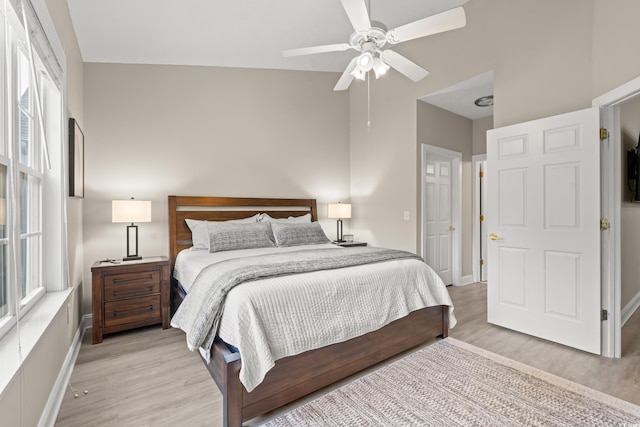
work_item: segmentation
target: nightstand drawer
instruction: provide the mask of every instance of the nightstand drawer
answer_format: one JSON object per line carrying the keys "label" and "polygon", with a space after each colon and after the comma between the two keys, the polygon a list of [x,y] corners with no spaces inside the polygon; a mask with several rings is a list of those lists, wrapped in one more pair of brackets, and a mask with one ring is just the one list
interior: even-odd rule
{"label": "nightstand drawer", "polygon": [[104,295],[105,301],[112,301],[127,298],[146,296],[160,293],[160,272],[157,270],[150,270],[148,271],[134,272],[130,273],[109,275],[105,276],[104,281]]}
{"label": "nightstand drawer", "polygon": [[143,321],[147,319],[157,319],[160,323],[160,295],[139,298],[136,298],[105,303],[104,320],[105,327],[110,327],[123,324]]}

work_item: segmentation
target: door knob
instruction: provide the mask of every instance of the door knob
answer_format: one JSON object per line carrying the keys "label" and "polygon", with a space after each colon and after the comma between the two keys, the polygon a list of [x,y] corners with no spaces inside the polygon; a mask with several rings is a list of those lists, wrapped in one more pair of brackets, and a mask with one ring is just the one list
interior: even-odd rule
{"label": "door knob", "polygon": [[489,236],[489,238],[493,241],[499,240],[503,240],[503,238],[498,236],[494,233],[491,233]]}
{"label": "door knob", "polygon": [[451,231],[455,230],[455,227],[453,226],[449,226],[449,230]]}

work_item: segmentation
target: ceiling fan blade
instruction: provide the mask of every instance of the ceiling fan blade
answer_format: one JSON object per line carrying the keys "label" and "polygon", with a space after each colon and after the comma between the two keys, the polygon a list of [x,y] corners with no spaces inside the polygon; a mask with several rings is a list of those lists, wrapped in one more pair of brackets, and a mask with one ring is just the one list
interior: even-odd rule
{"label": "ceiling fan blade", "polygon": [[387,32],[387,42],[394,44],[443,32],[463,27],[466,25],[466,16],[463,7],[458,7],[435,15],[398,27]]}
{"label": "ceiling fan blade", "polygon": [[362,30],[367,30],[371,28],[371,26],[368,14],[364,0],[341,0],[344,9],[355,31]]}
{"label": "ceiling fan blade", "polygon": [[355,68],[358,57],[354,57],[348,65],[335,86],[333,91],[340,91],[348,89],[350,85],[354,78],[354,77],[351,73]]}
{"label": "ceiling fan blade", "polygon": [[384,50],[380,55],[380,57],[384,62],[415,82],[416,82],[427,76],[429,72],[403,56],[391,50]]}
{"label": "ceiling fan blade", "polygon": [[348,50],[351,46],[347,43],[341,43],[339,44],[323,45],[319,46],[300,48],[290,49],[282,51],[283,56],[288,57],[298,56],[305,55],[330,52],[343,51]]}

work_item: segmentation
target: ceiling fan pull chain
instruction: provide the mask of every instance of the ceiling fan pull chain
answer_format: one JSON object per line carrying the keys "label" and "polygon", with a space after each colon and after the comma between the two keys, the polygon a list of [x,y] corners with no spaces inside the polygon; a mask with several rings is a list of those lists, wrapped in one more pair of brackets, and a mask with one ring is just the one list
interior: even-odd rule
{"label": "ceiling fan pull chain", "polygon": [[367,131],[371,130],[370,129],[371,122],[370,117],[370,72],[367,72],[366,76],[367,84]]}

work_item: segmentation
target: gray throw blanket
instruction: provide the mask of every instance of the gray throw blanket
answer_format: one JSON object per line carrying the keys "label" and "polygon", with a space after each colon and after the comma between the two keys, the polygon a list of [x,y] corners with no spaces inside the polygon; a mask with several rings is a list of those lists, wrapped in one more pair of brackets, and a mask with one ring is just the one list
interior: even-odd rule
{"label": "gray throw blanket", "polygon": [[348,267],[400,259],[422,259],[413,253],[383,248],[365,247],[350,248],[308,249],[300,251],[231,259],[210,265],[203,269],[195,280],[189,292],[171,320],[171,325],[186,332],[188,348],[192,351],[200,347],[209,351],[216,336],[223,311],[225,298],[229,291],[243,282],[279,276]]}

